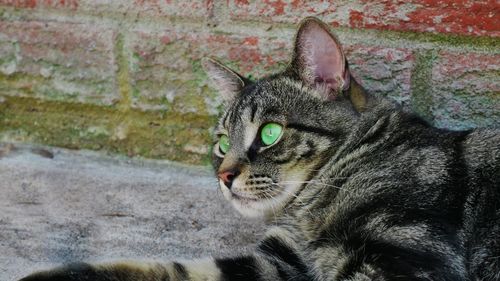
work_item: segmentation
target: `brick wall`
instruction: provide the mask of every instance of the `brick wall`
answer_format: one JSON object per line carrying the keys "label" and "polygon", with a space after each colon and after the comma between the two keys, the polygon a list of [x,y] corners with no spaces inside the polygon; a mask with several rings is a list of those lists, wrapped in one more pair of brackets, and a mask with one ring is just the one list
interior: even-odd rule
{"label": "brick wall", "polygon": [[217,57],[243,73],[255,77],[281,69],[288,59],[296,23],[305,16],[316,16],[329,23],[344,44],[353,73],[367,89],[374,93],[386,96],[413,109],[438,126],[456,129],[500,124],[500,4],[496,1],[451,0],[369,1],[364,0],[320,1],[249,1],[241,0],[227,1],[205,0],[191,1],[169,0],[0,0],[0,141],[32,142],[74,148],[86,148],[156,158],[163,158],[191,163],[204,163],[209,149],[210,128],[216,119],[220,100],[207,83],[199,62],[200,57],[209,55]]}

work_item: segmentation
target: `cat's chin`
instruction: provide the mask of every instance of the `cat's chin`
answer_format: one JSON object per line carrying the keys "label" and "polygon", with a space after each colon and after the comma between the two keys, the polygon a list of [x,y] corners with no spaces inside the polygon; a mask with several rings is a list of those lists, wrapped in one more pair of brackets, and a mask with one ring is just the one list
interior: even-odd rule
{"label": "cat's chin", "polygon": [[256,198],[242,194],[234,193],[221,183],[220,182],[220,187],[224,196],[233,206],[238,212],[244,216],[248,217],[257,218],[264,218],[275,215],[281,210],[283,204],[286,200],[285,195],[283,194],[273,198],[268,199]]}
{"label": "cat's chin", "polygon": [[286,202],[288,202],[288,198],[285,194],[281,194],[271,199],[251,199],[232,195],[228,200],[237,211],[242,215],[246,217],[255,218],[264,218],[264,219],[277,217],[282,211]]}
{"label": "cat's chin", "polygon": [[244,216],[254,218],[263,218],[275,215],[281,208],[279,203],[272,199],[265,199],[257,200],[238,197],[233,197],[230,201],[233,206],[238,212]]}

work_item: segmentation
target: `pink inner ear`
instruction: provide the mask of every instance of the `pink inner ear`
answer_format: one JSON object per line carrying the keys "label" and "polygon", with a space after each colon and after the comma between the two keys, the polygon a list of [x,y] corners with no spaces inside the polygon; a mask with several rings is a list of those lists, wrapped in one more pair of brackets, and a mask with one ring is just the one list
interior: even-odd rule
{"label": "pink inner ear", "polygon": [[332,37],[321,27],[315,24],[311,24],[308,29],[304,31],[303,38],[304,42],[303,47],[307,50],[303,53],[306,64],[306,68],[310,68],[308,72],[314,76],[311,82],[317,85],[320,84],[322,88],[326,88],[329,90],[337,90],[342,86],[345,69],[344,68],[344,58],[340,48]]}
{"label": "pink inner ear", "polygon": [[315,83],[323,83],[327,88],[332,89],[337,89],[342,86],[340,84],[341,80],[339,74],[333,70],[331,66],[337,63],[335,60],[330,57],[325,57],[322,61],[318,61],[314,72],[315,78]]}

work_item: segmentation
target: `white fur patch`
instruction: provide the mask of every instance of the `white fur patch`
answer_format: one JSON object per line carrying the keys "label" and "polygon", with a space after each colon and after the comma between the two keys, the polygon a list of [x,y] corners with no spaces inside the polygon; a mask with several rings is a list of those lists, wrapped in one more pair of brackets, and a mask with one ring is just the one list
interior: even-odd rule
{"label": "white fur patch", "polygon": [[194,261],[182,262],[188,273],[190,280],[201,281],[215,281],[220,280],[221,276],[221,272],[216,265],[213,259],[207,259],[195,260]]}

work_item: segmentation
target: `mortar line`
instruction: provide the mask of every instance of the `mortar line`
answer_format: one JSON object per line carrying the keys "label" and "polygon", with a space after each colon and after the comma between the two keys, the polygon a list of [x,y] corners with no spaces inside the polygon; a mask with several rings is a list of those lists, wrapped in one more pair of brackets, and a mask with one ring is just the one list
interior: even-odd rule
{"label": "mortar line", "polygon": [[[115,28],[123,27],[129,29],[146,30],[150,32],[160,32],[173,27],[180,32],[198,32],[225,33],[246,36],[253,34],[254,36],[292,38],[295,32],[296,24],[288,23],[263,23],[252,20],[246,20],[230,21],[224,20],[215,26],[206,26],[210,18],[200,18],[171,16],[165,17],[144,17],[139,20],[137,13],[109,11],[107,19],[92,15],[90,11],[81,11],[76,15],[69,15],[64,11],[47,10],[29,11],[18,10],[8,7],[0,7],[0,19],[8,20],[19,19],[23,21],[34,20],[46,22],[48,21],[65,23],[88,24],[96,21],[113,26]],[[354,44],[364,44],[368,46],[375,46],[382,45],[387,47],[415,49],[445,49],[453,51],[472,51],[480,53],[500,54],[500,39],[486,36],[472,36],[440,33],[436,34],[423,32],[368,29],[356,29],[348,27],[334,27],[333,29],[341,40]],[[214,16],[222,13],[214,6]],[[1,13],[2,9],[9,12]]]}
{"label": "mortar line", "polygon": [[124,43],[124,37],[122,33],[118,33],[116,36],[114,52],[115,52],[115,61],[117,69],[116,74],[117,83],[119,93],[121,98],[117,106],[118,109],[125,112],[129,110],[131,106],[131,90],[129,70],[129,65],[125,56],[123,47]]}
{"label": "mortar line", "polygon": [[433,103],[432,88],[433,87],[432,74],[433,67],[438,57],[438,50],[419,50],[414,52],[415,60],[415,66],[412,71],[410,85],[412,92],[410,104],[413,111],[423,118],[424,118],[429,122],[434,123],[434,117],[432,107]]}

